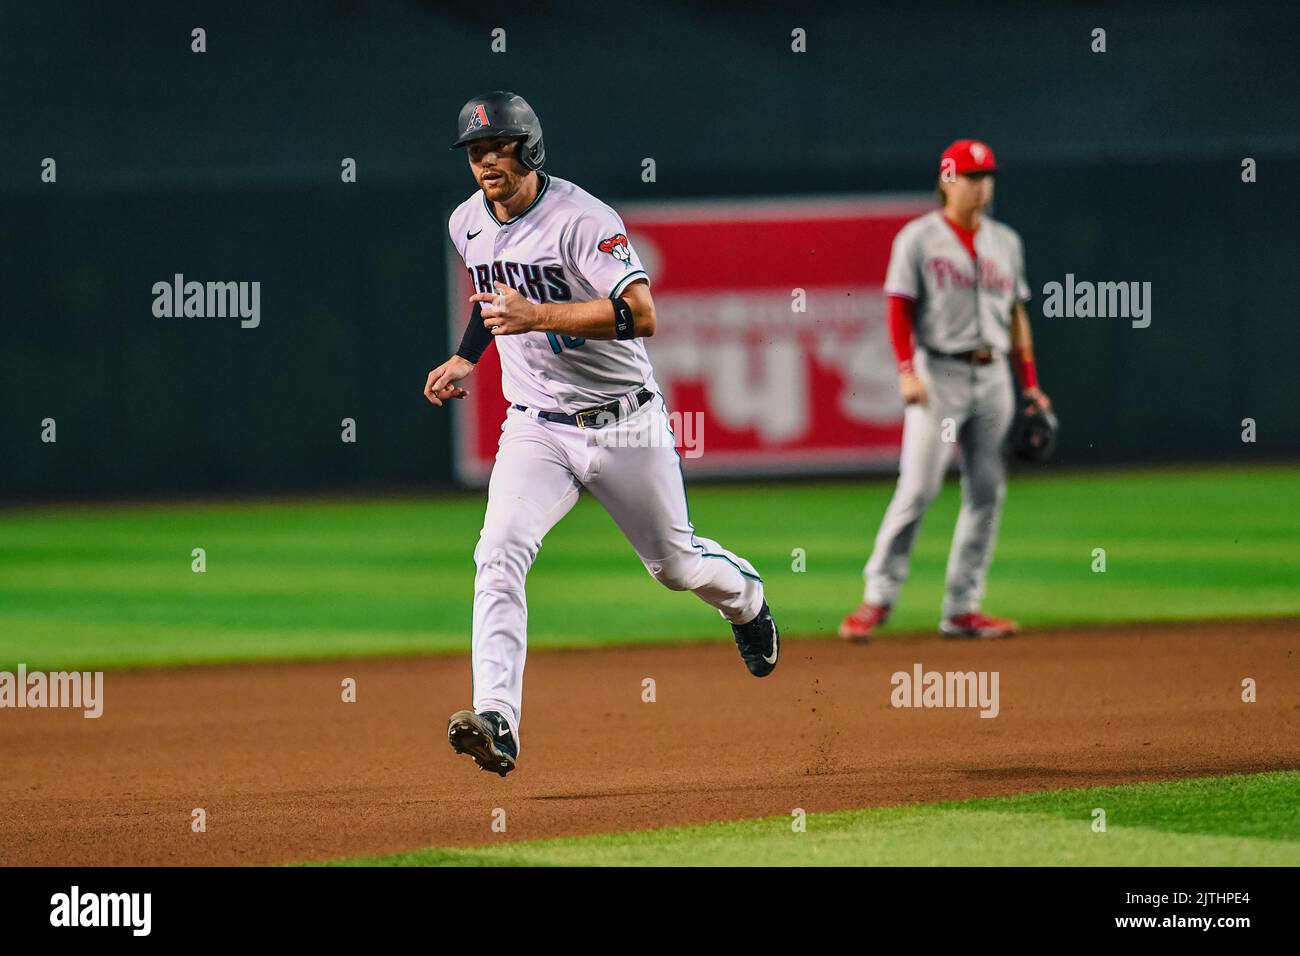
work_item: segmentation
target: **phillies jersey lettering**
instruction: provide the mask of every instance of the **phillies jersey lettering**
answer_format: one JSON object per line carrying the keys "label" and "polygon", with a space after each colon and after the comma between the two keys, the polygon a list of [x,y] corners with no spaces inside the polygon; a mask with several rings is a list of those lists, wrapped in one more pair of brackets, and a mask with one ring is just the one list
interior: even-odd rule
{"label": "phillies jersey lettering", "polygon": [[1010,227],[985,216],[974,238],[975,260],[938,209],[906,224],[895,237],[886,276],[885,293],[909,298],[916,302],[915,334],[918,345],[938,352],[955,353],[985,347],[1005,355],[1010,349],[1010,319],[1013,303],[1031,298],[1025,275],[1023,247],[1018,234]]}
{"label": "phillies jersey lettering", "polygon": [[[476,192],[451,214],[448,231],[476,292],[494,292],[493,282],[507,284],[535,303],[578,302],[618,296],[632,281],[650,281],[627,237],[624,223],[615,211],[573,183],[542,173],[538,197],[526,210],[508,221],[499,222],[482,192]],[[599,340],[565,337],[542,331],[493,337],[502,365],[502,389],[507,401],[542,411],[571,413],[611,401],[644,387],[658,391],[643,340]]]}
{"label": "phillies jersey lettering", "polygon": [[995,262],[989,259],[978,260],[979,272],[978,284],[974,272],[969,268],[942,257],[936,257],[926,261],[924,268],[933,278],[936,289],[943,292],[950,283],[958,288],[973,289],[977,284],[980,288],[1003,292],[1009,292],[1014,289],[1014,280],[1011,275],[1001,272]]}

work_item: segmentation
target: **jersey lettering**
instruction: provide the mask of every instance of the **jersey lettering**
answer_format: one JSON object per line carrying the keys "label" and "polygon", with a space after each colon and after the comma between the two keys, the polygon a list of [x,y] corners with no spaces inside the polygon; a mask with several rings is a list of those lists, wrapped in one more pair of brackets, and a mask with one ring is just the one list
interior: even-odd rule
{"label": "jersey lettering", "polygon": [[[950,284],[956,288],[971,289],[977,284],[973,272],[946,258],[934,257],[927,260],[924,267],[934,280],[936,289],[942,291]],[[988,259],[980,259],[979,264],[979,285],[983,289],[1009,293],[1014,287],[1014,282],[1012,278],[999,270],[996,263]]]}
{"label": "jersey lettering", "polygon": [[538,303],[571,301],[572,297],[570,282],[562,266],[554,265],[547,266],[507,261],[496,261],[490,264],[479,264],[467,270],[472,284],[478,292],[491,293],[495,291],[493,282],[500,282],[516,289],[527,298]]}
{"label": "jersey lettering", "polygon": [[563,268],[555,265],[543,267],[543,272],[549,283],[550,294],[555,301],[566,302],[572,300],[572,292],[565,276]]}
{"label": "jersey lettering", "polygon": [[530,264],[523,264],[525,289],[521,289],[522,294],[531,299],[538,302],[546,302],[546,286],[543,280],[540,266]]}

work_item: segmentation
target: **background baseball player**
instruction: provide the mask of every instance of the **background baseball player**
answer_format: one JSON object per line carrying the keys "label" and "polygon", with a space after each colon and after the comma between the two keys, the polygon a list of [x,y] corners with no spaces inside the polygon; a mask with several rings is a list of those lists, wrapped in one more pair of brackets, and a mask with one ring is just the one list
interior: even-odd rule
{"label": "background baseball player", "polygon": [[890,334],[896,356],[905,408],[899,479],[865,568],[865,601],[840,624],[840,637],[861,642],[887,619],[907,576],[911,549],[926,510],[938,494],[954,445],[961,448],[962,502],[949,557],[940,631],[950,637],[1008,637],[1016,631],[1016,622],[985,616],[980,609],[1005,493],[1003,444],[1015,411],[1014,389],[1007,358],[1014,364],[1024,399],[1046,409],[1051,404],[1037,385],[1029,323],[1023,303],[1029,298],[1021,239],[1014,230],[984,214],[993,197],[996,162],[991,148],[976,140],[958,140],[941,155],[939,186],[942,208],[907,223],[894,240],[885,283]]}
{"label": "background baseball player", "polygon": [[689,517],[682,474],[666,412],[641,338],[655,333],[656,317],[647,276],[616,212],[571,182],[539,172],[546,158],[539,119],[520,96],[499,90],[470,100],[460,113],[456,148],[465,147],[478,190],[450,216],[449,233],[475,288],[469,322],[457,354],[429,373],[424,394],[435,405],[467,394],[460,386],[490,343],[496,342],[501,363],[503,393],[510,403],[491,477],[484,523],[477,547],[473,627],[474,710],[455,713],[447,731],[453,748],[503,776],[514,768],[518,750],[527,621],[525,579],[546,533],[573,507],[583,487],[590,491],[612,516],[653,578],[673,590],[691,590],[731,623],[742,658],[753,675],[764,677],[776,666],[780,639],[754,566],[709,539],[697,537]]}

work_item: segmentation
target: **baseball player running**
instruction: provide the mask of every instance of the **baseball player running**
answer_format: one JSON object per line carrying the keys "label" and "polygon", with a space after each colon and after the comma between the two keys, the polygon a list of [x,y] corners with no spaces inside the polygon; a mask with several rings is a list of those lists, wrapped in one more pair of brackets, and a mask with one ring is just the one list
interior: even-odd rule
{"label": "baseball player running", "polygon": [[991,148],[977,140],[958,140],[942,154],[938,187],[943,208],[906,223],[894,240],[886,277],[887,315],[905,407],[899,478],[864,571],[865,601],[840,624],[840,637],[861,643],[887,620],[907,576],[910,552],[926,510],[938,494],[954,443],[961,448],[962,502],[949,557],[940,630],[944,636],[962,638],[1009,637],[1017,630],[1016,622],[983,615],[980,608],[1004,498],[1006,476],[1002,446],[1014,413],[1014,390],[1007,359],[1009,353],[1025,401],[1047,409],[1051,403],[1038,386],[1025,301],[1029,298],[1021,239],[1014,230],[984,214],[993,197],[996,162]]}
{"label": "baseball player running", "polygon": [[451,716],[447,733],[453,749],[503,777],[514,769],[518,755],[527,624],[525,580],[545,535],[574,505],[585,487],[615,520],[652,577],[670,589],[692,591],[730,622],[742,658],[754,677],[772,673],[779,655],[779,633],[764,597],[763,581],[749,562],[696,533],[689,517],[683,477],[665,407],[642,341],[657,328],[649,279],[615,211],[571,182],[540,172],[545,156],[540,120],[521,96],[496,90],[470,100],[461,111],[455,148],[465,148],[478,190],[451,214],[448,230],[476,291],[470,296],[471,314],[458,352],[429,373],[423,394],[436,406],[468,394],[462,385],[487,347],[496,342],[508,408],[491,477],[483,527],[474,554],[476,569],[472,630],[473,708]]}

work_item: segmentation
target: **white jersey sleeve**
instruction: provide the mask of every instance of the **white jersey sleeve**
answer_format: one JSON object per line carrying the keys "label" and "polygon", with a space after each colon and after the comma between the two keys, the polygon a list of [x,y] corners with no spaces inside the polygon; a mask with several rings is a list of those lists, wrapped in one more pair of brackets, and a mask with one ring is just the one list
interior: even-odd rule
{"label": "white jersey sleeve", "polygon": [[591,298],[616,297],[631,283],[639,279],[649,282],[649,278],[629,240],[622,220],[612,209],[603,206],[585,210],[571,221],[562,242],[562,254],[566,269],[581,277],[588,287]]}
{"label": "white jersey sleeve", "polygon": [[884,290],[887,295],[896,295],[915,301],[921,296],[921,271],[923,255],[920,239],[920,232],[912,222],[903,227],[895,237],[892,246],[886,274]]}

